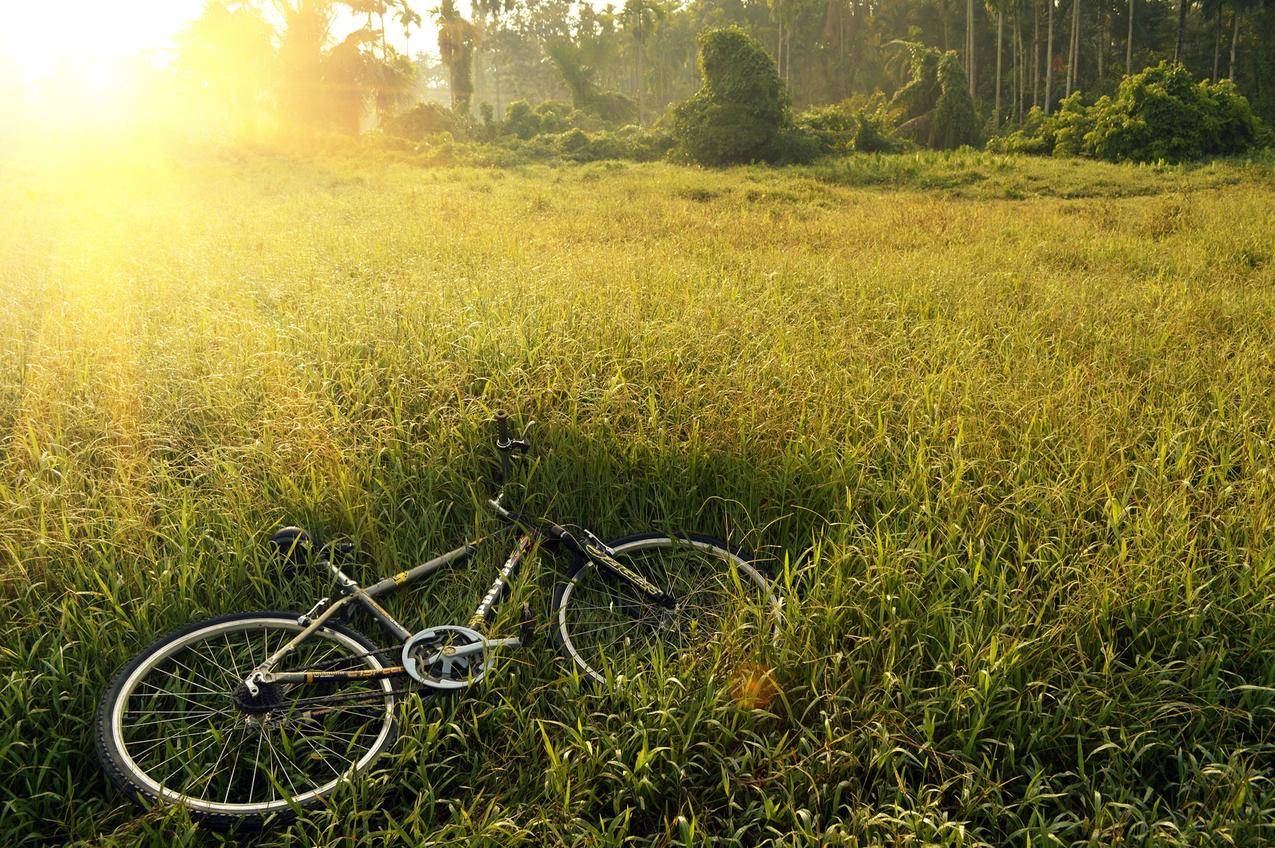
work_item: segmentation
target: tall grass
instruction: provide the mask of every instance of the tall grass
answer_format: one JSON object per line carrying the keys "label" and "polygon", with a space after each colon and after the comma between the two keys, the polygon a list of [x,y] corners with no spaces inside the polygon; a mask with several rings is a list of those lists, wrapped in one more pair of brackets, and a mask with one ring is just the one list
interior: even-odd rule
{"label": "tall grass", "polygon": [[[788,626],[774,666],[780,694],[763,708],[738,703],[729,677],[659,691],[582,692],[548,648],[514,657],[467,696],[409,703],[406,739],[359,787],[259,844],[625,844],[1257,845],[1275,840],[1275,390],[1275,188],[1266,165],[1217,165],[1207,172],[1055,164],[970,155],[787,172],[613,165],[515,170],[418,169],[398,163],[229,156],[11,158],[0,169],[0,561],[5,639],[0,650],[0,842],[171,845],[217,841],[189,830],[181,811],[139,813],[108,788],[91,755],[91,711],[111,671],[160,632],[198,617],[244,608],[305,608],[329,587],[317,574],[286,585],[261,541],[285,519],[359,542],[364,578],[449,547],[485,521],[478,507],[488,455],[487,417],[498,405],[539,421],[525,498],[529,507],[612,534],[655,526],[713,531],[760,551],[787,594]],[[413,624],[462,622],[496,556],[392,607]],[[553,562],[519,588],[544,608]],[[889,179],[846,178],[856,169],[897,174]]]}

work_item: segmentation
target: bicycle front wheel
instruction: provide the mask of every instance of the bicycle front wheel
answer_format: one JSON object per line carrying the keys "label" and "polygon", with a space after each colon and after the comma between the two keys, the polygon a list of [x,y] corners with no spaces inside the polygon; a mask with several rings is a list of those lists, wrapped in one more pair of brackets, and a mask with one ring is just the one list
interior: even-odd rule
{"label": "bicycle front wheel", "polygon": [[[120,669],[104,695],[97,718],[97,749],[103,766],[112,781],[139,801],[183,805],[197,818],[216,827],[259,826],[272,817],[286,818],[296,808],[314,805],[363,770],[390,747],[395,735],[394,692],[387,677],[345,684],[333,693],[332,684],[268,685],[251,700],[240,685],[249,671],[302,630],[297,614],[275,611],[234,614],[197,622],[161,638]],[[278,670],[382,670],[375,644],[340,624],[328,623],[295,648]]]}
{"label": "bicycle front wheel", "polygon": [[699,535],[673,536],[651,532],[624,537],[608,543],[616,559],[655,584],[675,600],[671,606],[658,605],[632,585],[584,558],[555,592],[554,615],[559,645],[580,671],[594,681],[609,685],[644,674],[671,676],[683,673],[690,664],[717,655],[755,653],[778,636],[782,607],[768,580],[749,555],[716,538]]}

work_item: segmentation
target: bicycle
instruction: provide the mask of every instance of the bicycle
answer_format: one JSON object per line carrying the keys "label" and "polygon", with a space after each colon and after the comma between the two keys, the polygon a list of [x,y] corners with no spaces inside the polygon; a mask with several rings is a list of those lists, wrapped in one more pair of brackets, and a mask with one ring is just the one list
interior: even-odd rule
{"label": "bicycle", "polygon": [[[340,567],[351,554],[350,546],[319,546],[305,529],[285,526],[270,541],[292,567],[318,563],[335,581],[340,597],[323,597],[306,613],[263,611],[230,614],[198,621],[161,637],[119,669],[105,691],[96,719],[96,748],[105,771],[116,786],[142,804],[181,804],[198,820],[215,827],[259,827],[272,817],[283,819],[317,805],[390,749],[397,735],[396,703],[407,694],[462,690],[485,678],[499,649],[523,647],[533,639],[534,621],[524,604],[518,636],[488,636],[488,624],[520,565],[540,546],[557,546],[570,554],[573,564],[552,592],[551,617],[560,650],[587,681],[600,686],[618,686],[643,674],[674,671],[708,651],[777,637],[782,604],[753,558],[722,540],[698,534],[637,533],[605,543],[592,532],[513,512],[504,504],[512,462],[528,453],[527,429],[512,439],[506,414],[495,415],[495,446],[500,459],[499,486],[487,505],[502,525],[498,530],[364,588]],[[517,541],[466,625],[442,624],[409,631],[376,600],[472,557],[482,546],[512,533]],[[347,624],[354,610],[364,610],[395,642],[383,649]]]}

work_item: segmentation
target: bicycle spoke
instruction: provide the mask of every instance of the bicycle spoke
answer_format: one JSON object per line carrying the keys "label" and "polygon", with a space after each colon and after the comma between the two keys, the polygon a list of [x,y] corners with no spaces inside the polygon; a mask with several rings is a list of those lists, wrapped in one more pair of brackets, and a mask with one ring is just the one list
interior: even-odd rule
{"label": "bicycle spoke", "polygon": [[[673,660],[693,649],[731,639],[755,617],[757,621],[769,614],[775,622],[776,605],[759,573],[724,552],[651,539],[648,547],[618,551],[615,556],[629,568],[652,582],[675,599],[671,607],[657,604],[627,581],[591,564],[573,576],[572,590],[562,609],[564,633],[578,662],[599,679]],[[739,628],[730,626],[737,611]]]}
{"label": "bicycle spoke", "polygon": [[264,734],[259,733],[258,737],[256,750],[253,759],[253,770],[247,798],[247,802],[251,804],[255,796],[255,789],[258,772],[260,771],[260,757]]}
{"label": "bicycle spoke", "polygon": [[[122,741],[133,767],[172,794],[213,806],[251,805],[265,808],[277,803],[281,792],[303,799],[348,777],[353,768],[385,740],[392,713],[385,707],[394,702],[386,681],[319,681],[301,685],[265,684],[256,703],[232,692],[246,674],[292,639],[301,629],[294,621],[261,619],[177,643],[152,662],[127,692],[121,693],[117,715],[123,731]],[[379,654],[337,639],[326,629],[304,640],[280,662],[279,671],[299,671],[329,667],[347,670],[376,669]],[[372,700],[328,703],[325,698],[349,696]]]}

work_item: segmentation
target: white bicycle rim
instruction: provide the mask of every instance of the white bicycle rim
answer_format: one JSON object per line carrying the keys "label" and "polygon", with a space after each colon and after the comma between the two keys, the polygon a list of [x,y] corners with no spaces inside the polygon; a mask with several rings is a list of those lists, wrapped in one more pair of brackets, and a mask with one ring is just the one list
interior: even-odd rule
{"label": "white bicycle rim", "polygon": [[[754,566],[746,560],[730,551],[713,544],[693,539],[660,537],[645,539],[637,539],[611,548],[617,554],[641,549],[689,545],[712,553],[725,562],[733,563],[757,585],[766,595],[775,612],[775,621],[772,637],[777,639],[782,618],[782,604],[770,588],[770,581]],[[580,569],[565,585],[557,613],[559,630],[563,645],[579,669],[596,682],[606,684],[606,678],[591,667],[576,648],[567,629],[566,614],[570,598],[576,586],[590,572],[588,567]]]}
{"label": "white bicycle rim", "polygon": [[[393,704],[388,702],[385,707],[385,718],[377,738],[369,749],[350,769],[323,785],[298,795],[262,803],[216,803],[193,797],[161,785],[140,768],[130,755],[123,738],[123,722],[124,708],[140,681],[158,664],[188,645],[221,633],[246,629],[262,625],[299,632],[302,628],[294,622],[271,616],[239,619],[217,623],[181,636],[152,654],[132,672],[124,683],[112,707],[111,728],[114,744],[124,765],[135,779],[157,797],[169,803],[182,805],[197,811],[227,815],[259,815],[287,808],[292,804],[303,804],[328,793],[349,780],[378,756],[391,732],[393,721]],[[343,633],[325,628],[317,632],[314,636],[337,642],[359,655],[367,653],[367,647]],[[376,656],[366,656],[370,668],[384,668]],[[393,693],[389,679],[381,679],[381,686],[388,696]]]}

